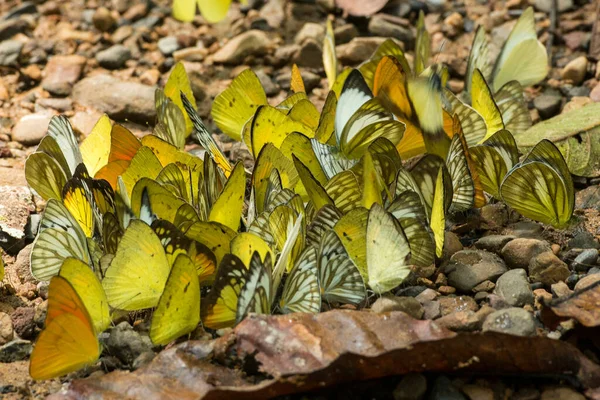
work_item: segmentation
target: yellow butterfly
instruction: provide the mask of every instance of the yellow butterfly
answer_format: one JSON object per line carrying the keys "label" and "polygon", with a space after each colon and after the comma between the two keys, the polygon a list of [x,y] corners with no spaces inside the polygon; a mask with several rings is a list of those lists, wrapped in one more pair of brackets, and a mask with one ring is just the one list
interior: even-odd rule
{"label": "yellow butterfly", "polygon": [[431,214],[430,225],[434,235],[435,240],[436,254],[437,258],[442,257],[445,237],[445,215],[446,209],[444,205],[446,202],[445,200],[446,194],[444,189],[445,185],[445,178],[443,169],[440,168],[437,176]]}
{"label": "yellow butterfly", "polygon": [[29,372],[32,378],[36,380],[50,379],[69,373],[96,362],[100,355],[101,351],[94,324],[80,295],[88,296],[88,292],[78,293],[68,280],[61,276],[54,276],[50,282],[48,290],[48,309],[45,322],[46,326],[39,336],[30,358]]}
{"label": "yellow butterfly", "polygon": [[500,194],[506,203],[524,216],[559,228],[563,228],[568,225],[573,214],[575,199],[572,177],[562,155],[556,146],[548,140],[544,139],[537,144],[525,157],[522,161],[514,166],[503,179],[500,188]]}
{"label": "yellow butterfly", "polygon": [[171,268],[160,240],[147,224],[139,220],[132,220],[120,241],[115,255],[105,274],[102,284],[111,307],[123,310],[132,311],[155,307],[158,303],[165,286]]}
{"label": "yellow butterfly", "polygon": [[179,254],[175,260],[164,288],[152,317],[150,331],[150,338],[154,344],[164,345],[181,336],[193,331],[200,321],[200,287],[195,265],[186,254]]}
{"label": "yellow butterfly", "polygon": [[215,98],[212,109],[211,114],[216,124],[222,131],[233,139],[239,141],[242,139],[242,133],[244,126],[249,119],[253,117],[258,107],[267,104],[267,98],[263,88],[256,74],[250,69],[246,69],[237,76],[232,82],[229,87]]}
{"label": "yellow butterfly", "polygon": [[327,25],[326,34],[324,38],[323,45],[323,64],[326,75],[328,81],[329,89],[331,90],[336,80],[338,67],[337,62],[337,57],[335,47],[335,38],[332,23],[330,19],[327,19]]}

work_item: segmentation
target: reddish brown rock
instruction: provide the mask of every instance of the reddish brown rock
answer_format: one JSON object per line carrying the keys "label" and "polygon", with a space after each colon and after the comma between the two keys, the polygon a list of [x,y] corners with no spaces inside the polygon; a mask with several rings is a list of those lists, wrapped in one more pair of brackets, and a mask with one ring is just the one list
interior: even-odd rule
{"label": "reddish brown rock", "polygon": [[42,83],[42,87],[49,92],[55,95],[61,96],[65,96],[70,94],[73,86],[79,79],[86,61],[85,57],[77,55],[58,55],[49,59],[48,63],[43,72],[44,77]]}

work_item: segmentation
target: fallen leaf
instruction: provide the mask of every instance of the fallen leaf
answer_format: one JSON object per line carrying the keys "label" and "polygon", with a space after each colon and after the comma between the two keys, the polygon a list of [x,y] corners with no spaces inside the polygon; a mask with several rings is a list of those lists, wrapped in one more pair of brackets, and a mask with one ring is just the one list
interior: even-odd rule
{"label": "fallen leaf", "polygon": [[595,177],[600,176],[600,103],[592,103],[581,108],[557,116],[537,124],[525,131],[515,135],[515,139],[521,151],[526,151],[534,146],[542,139],[547,139],[555,143],[563,155],[572,174],[585,177]]}
{"label": "fallen leaf", "polygon": [[382,9],[388,2],[388,0],[370,0],[366,1],[362,0],[336,0],[336,5],[343,10],[349,14],[355,16],[370,16],[376,13]]}
{"label": "fallen leaf", "polygon": [[[571,295],[555,299],[543,305],[547,308],[543,311],[550,311],[556,316],[563,319],[573,318],[586,327],[595,327],[600,326],[600,280],[580,290],[573,292]],[[551,314],[545,313],[543,322],[550,321],[549,324],[555,325]]]}
{"label": "fallen leaf", "polygon": [[227,336],[209,342],[189,341],[162,352],[148,365],[131,373],[118,371],[96,378],[73,381],[67,388],[49,399],[78,399],[92,397],[113,398],[150,398],[243,399],[267,398],[329,387],[336,385],[416,372],[458,372],[488,374],[492,371],[497,374],[548,376],[570,378],[585,388],[592,389],[600,387],[600,367],[593,363],[571,344],[543,337],[520,337],[491,332],[471,334],[455,333],[440,327],[432,321],[416,320],[401,312],[380,313],[335,310],[315,315],[303,314],[270,316],[252,315],[243,321]]}

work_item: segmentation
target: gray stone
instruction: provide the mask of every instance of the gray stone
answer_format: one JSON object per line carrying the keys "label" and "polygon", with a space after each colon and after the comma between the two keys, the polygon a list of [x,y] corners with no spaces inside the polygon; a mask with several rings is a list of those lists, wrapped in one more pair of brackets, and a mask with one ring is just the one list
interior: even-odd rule
{"label": "gray stone", "polygon": [[[271,77],[261,70],[254,71],[255,72],[264,89],[267,96],[273,96],[279,93],[280,89],[278,85],[271,79]],[[289,74],[287,74],[288,78],[289,80]]]}
{"label": "gray stone", "polygon": [[513,269],[503,274],[497,281],[494,293],[502,297],[510,306],[521,307],[527,304],[533,304],[534,300],[533,292],[530,287],[527,277],[527,272],[523,269]]}
{"label": "gray stone", "polygon": [[505,333],[520,336],[533,336],[536,332],[534,319],[531,313],[521,308],[514,307],[496,311],[487,316],[483,324],[482,331],[491,331]]}
{"label": "gray stone", "polygon": [[214,54],[213,59],[215,63],[230,64],[237,64],[243,62],[244,59],[249,56],[263,56],[269,51],[272,45],[271,39],[267,33],[257,30],[250,30],[239,35],[233,38]]}
{"label": "gray stone", "polygon": [[443,260],[447,260],[459,251],[463,250],[463,246],[458,236],[454,233],[449,231],[445,231],[444,236],[445,236],[444,241],[443,251],[442,258]]}
{"label": "gray stone", "polygon": [[107,338],[105,343],[108,353],[116,356],[126,365],[133,365],[133,363],[141,354],[152,350],[152,344],[148,336],[142,335],[134,330],[126,321],[120,323],[109,331],[109,337]]}
{"label": "gray stone", "polygon": [[12,340],[14,335],[13,330],[13,326],[12,321],[9,315],[3,312],[0,312],[0,345],[4,345]]}
{"label": "gray stone", "polygon": [[551,285],[551,292],[554,296],[555,297],[563,297],[568,296],[574,292],[568,287],[568,286],[565,282],[561,281],[559,282]]}
{"label": "gray stone", "polygon": [[371,310],[378,313],[396,311],[401,311],[406,313],[414,318],[419,319],[423,318],[424,310],[419,301],[412,297],[381,296],[371,307]]}
{"label": "gray stone", "polygon": [[149,15],[146,17],[142,18],[138,20],[132,25],[134,29],[137,28],[152,28],[156,25],[161,21],[161,17],[157,15]]}
{"label": "gray stone", "polygon": [[527,268],[531,260],[540,253],[551,251],[551,246],[546,242],[538,239],[518,238],[507,243],[501,251],[502,256],[509,268]]}
{"label": "gray stone", "polygon": [[483,250],[463,250],[456,253],[450,258],[450,262],[445,268],[445,272],[448,277],[448,283],[459,291],[466,292],[470,292],[476,286],[482,282],[488,280],[493,282],[504,273],[507,271],[505,264],[497,255]]}
{"label": "gray stone", "polygon": [[72,96],[73,100],[81,105],[95,109],[108,114],[113,120],[123,121],[128,119],[142,124],[153,123],[156,115],[154,103],[154,96],[155,88],[150,86],[144,85],[138,83],[122,81],[109,75],[99,74],[84,79],[80,81],[74,86]]}
{"label": "gray stone", "polygon": [[26,359],[31,353],[32,349],[32,345],[30,341],[18,339],[16,339],[1,346],[0,347],[0,362],[5,363],[9,363]]}
{"label": "gray stone", "polygon": [[439,376],[435,381],[428,397],[429,399],[460,400],[467,400],[465,396],[460,393],[459,389],[454,386],[450,380],[450,379],[444,376]]}
{"label": "gray stone", "polygon": [[423,398],[427,390],[427,380],[423,374],[411,373],[410,374],[404,375],[392,393],[394,400],[419,400]]}
{"label": "gray stone", "polygon": [[38,144],[47,132],[48,125],[53,115],[52,113],[46,112],[41,112],[39,113],[31,114],[23,116],[15,125],[11,133],[12,140],[13,140],[27,146],[30,146]]}
{"label": "gray stone", "polygon": [[6,41],[17,34],[25,31],[29,26],[28,22],[24,19],[9,19],[11,20],[0,21],[0,42]]}
{"label": "gray stone", "polygon": [[504,246],[516,237],[508,235],[489,235],[481,238],[475,242],[474,246],[479,249],[488,251],[494,253],[499,254]]}
{"label": "gray stone", "polygon": [[73,101],[69,98],[41,98],[36,101],[36,111],[42,111],[52,109],[60,112],[64,112],[69,111],[73,109]]}
{"label": "gray stone", "polygon": [[162,38],[158,40],[157,45],[161,53],[168,56],[181,48],[176,37],[172,36],[168,36]]}
{"label": "gray stone", "polygon": [[101,51],[96,54],[96,58],[100,66],[109,69],[117,69],[122,68],[125,64],[132,57],[131,51],[126,46],[119,44],[112,46],[105,50]]}
{"label": "gray stone", "polygon": [[538,223],[531,221],[520,221],[510,225],[506,227],[504,234],[510,235],[514,236],[518,238],[529,238],[538,239],[542,237],[543,227]]}
{"label": "gray stone", "polygon": [[406,47],[413,47],[415,36],[409,26],[403,25],[400,23],[399,18],[397,18],[383,14],[376,14],[370,18],[368,27],[370,34],[371,32],[374,36],[389,37],[394,38],[406,44]]}
{"label": "gray stone", "polygon": [[37,7],[33,2],[29,1],[25,1],[20,4],[13,7],[5,14],[0,18],[0,20],[8,20],[16,18],[22,15],[31,14],[37,14]]}
{"label": "gray stone", "polygon": [[40,297],[45,300],[48,298],[48,294],[49,282],[47,281],[42,281],[37,284],[37,290]]}
{"label": "gray stone", "polygon": [[573,238],[569,240],[567,244],[569,248],[573,249],[577,248],[584,249],[600,249],[600,245],[596,239],[595,239],[594,235],[589,232],[585,231],[586,232],[580,232],[576,234]]}
{"label": "gray stone", "polygon": [[569,276],[570,272],[566,264],[562,261],[551,251],[547,251],[536,255],[530,262],[528,268],[530,278],[532,282],[539,282],[548,287],[561,281],[565,281]]}
{"label": "gray stone", "polygon": [[592,267],[595,266],[598,258],[598,250],[594,249],[586,249],[575,258],[571,266],[575,271],[580,271],[584,272],[588,270]]}
{"label": "gray stone", "polygon": [[494,204],[487,204],[480,209],[481,222],[481,226],[483,229],[494,230],[498,229],[504,226],[508,221],[508,212],[505,203],[496,203]]}
{"label": "gray stone", "polygon": [[22,49],[23,47],[23,43],[19,41],[15,40],[7,40],[0,42],[0,66],[12,66],[16,65]]}
{"label": "gray stone", "polygon": [[534,99],[533,103],[539,114],[542,119],[548,119],[560,113],[562,103],[562,99],[559,95],[547,94],[544,93]]}

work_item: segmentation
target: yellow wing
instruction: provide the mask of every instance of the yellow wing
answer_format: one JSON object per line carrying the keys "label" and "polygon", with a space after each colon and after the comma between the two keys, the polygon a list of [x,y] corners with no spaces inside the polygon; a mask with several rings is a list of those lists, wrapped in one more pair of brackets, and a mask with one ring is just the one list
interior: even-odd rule
{"label": "yellow wing", "polygon": [[201,15],[207,22],[211,23],[215,23],[219,22],[225,18],[229,9],[232,0],[197,0],[198,6],[200,10]]}
{"label": "yellow wing", "polygon": [[105,274],[102,284],[111,307],[129,311],[139,310],[156,306],[164,289],[170,270],[170,266],[160,241],[150,227],[140,220],[132,220],[119,243],[115,256]]}
{"label": "yellow wing", "polygon": [[110,120],[105,113],[98,121],[90,133],[80,145],[80,149],[83,161],[91,177],[94,176],[98,170],[108,163],[110,151],[111,136],[112,126]]}
{"label": "yellow wing", "polygon": [[218,127],[226,134],[236,141],[240,141],[242,137],[242,130],[247,121],[255,114],[258,106],[267,104],[267,98],[263,88],[256,74],[250,69],[246,69],[237,76],[232,82],[227,89],[217,96],[214,101],[211,114]]}
{"label": "yellow wing", "polygon": [[75,290],[83,302],[94,326],[96,332],[103,332],[111,323],[109,311],[108,300],[100,282],[98,278],[89,266],[80,260],[75,258],[66,258],[60,269],[59,275],[67,280]]}
{"label": "yellow wing", "polygon": [[476,69],[473,74],[472,89],[472,103],[473,107],[483,118],[486,124],[487,129],[486,134],[483,140],[487,139],[493,134],[502,129],[504,129],[504,125],[501,113],[493,98],[492,93],[480,71]]}
{"label": "yellow wing", "polygon": [[370,152],[366,152],[363,157],[362,161],[363,165],[363,175],[362,206],[369,210],[375,204],[383,205],[382,191],[384,190],[385,186],[380,175],[376,169],[374,163],[373,158]]}
{"label": "yellow wing", "polygon": [[164,289],[152,318],[150,332],[150,338],[154,344],[164,345],[194,330],[200,321],[200,287],[195,267],[191,259],[186,255],[180,254],[176,259],[168,278]]}
{"label": "yellow wing", "polygon": [[246,267],[249,267],[253,252],[258,252],[262,260],[265,259],[268,253],[273,260],[275,255],[267,243],[259,236],[253,233],[247,232],[243,232],[236,235],[231,242],[231,253],[239,258]]}
{"label": "yellow wing", "polygon": [[363,279],[368,280],[366,245],[366,233],[369,210],[359,207],[352,210],[339,219],[335,225],[334,230],[344,246],[350,257],[358,269]]}
{"label": "yellow wing", "polygon": [[323,63],[328,83],[329,89],[331,90],[336,80],[337,74],[337,57],[335,47],[335,40],[333,28],[332,23],[329,18],[327,21],[327,27],[326,34],[324,38],[323,47]]}
{"label": "yellow wing", "polygon": [[444,191],[445,184],[444,180],[445,180],[444,174],[442,168],[440,168],[437,177],[431,215],[430,226],[434,235],[436,251],[436,256],[441,257],[443,252],[445,232],[445,189]]}
{"label": "yellow wing", "polygon": [[291,79],[290,86],[291,90],[295,93],[300,92],[306,92],[304,82],[299,69],[297,65],[293,63],[291,74]]}
{"label": "yellow wing", "polygon": [[26,179],[30,187],[36,191],[44,200],[54,199],[61,200],[62,190],[67,180],[66,176],[58,162],[46,153],[37,152],[30,155],[27,159],[25,165],[25,173]]}
{"label": "yellow wing", "polygon": [[242,215],[242,210],[244,202],[246,185],[246,176],[243,164],[238,161],[217,200],[213,205],[210,211],[209,220],[221,223],[235,231],[239,228]]}
{"label": "yellow wing", "polygon": [[186,124],[186,132],[188,136],[192,132],[193,126],[192,122],[183,105],[181,93],[185,95],[195,109],[197,107],[188,76],[185,70],[183,63],[179,62],[173,68],[165,85],[164,90],[164,94],[173,101],[181,111],[183,113]]}
{"label": "yellow wing", "polygon": [[180,21],[185,22],[190,22],[193,20],[196,13],[196,0],[173,0],[172,10],[172,14],[174,18]]}
{"label": "yellow wing", "polygon": [[401,228],[393,216],[385,211],[381,205],[375,203],[369,212],[366,236],[366,251],[368,271],[368,285],[376,294],[382,294],[396,287],[405,280],[410,273],[410,265],[408,264],[411,254],[410,246]]}
{"label": "yellow wing", "polygon": [[39,336],[30,358],[29,372],[32,378],[36,380],[51,379],[77,370],[96,361],[100,354],[100,346],[90,317],[82,301],[71,284],[65,279],[61,277],[55,277],[51,280],[48,290],[48,310],[46,318],[46,326]]}

